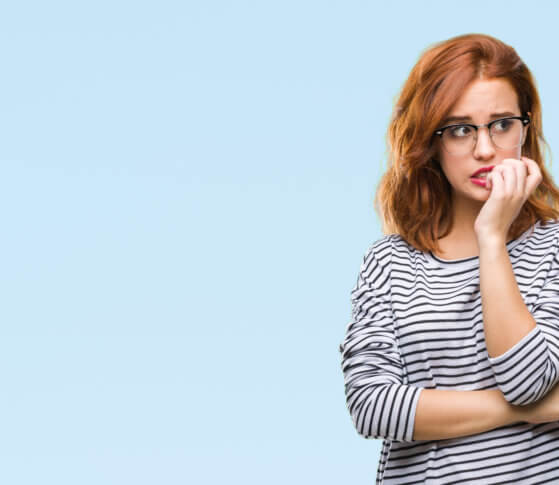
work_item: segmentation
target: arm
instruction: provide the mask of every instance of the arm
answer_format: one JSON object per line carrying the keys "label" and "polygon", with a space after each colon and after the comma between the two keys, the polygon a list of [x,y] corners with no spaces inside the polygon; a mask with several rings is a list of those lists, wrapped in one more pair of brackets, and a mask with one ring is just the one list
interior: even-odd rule
{"label": "arm", "polygon": [[516,405],[526,405],[541,399],[559,380],[559,275],[557,269],[557,253],[556,244],[553,245],[554,256],[548,280],[543,287],[531,313],[525,304],[519,290],[507,250],[505,245],[493,240],[480,243],[480,279],[485,337],[490,364],[492,365],[497,383],[507,401]]}
{"label": "arm", "polygon": [[473,435],[517,422],[525,420],[524,408],[512,405],[506,401],[500,390],[487,390],[471,391],[422,389],[416,411],[413,440],[436,440]]}
{"label": "arm", "polygon": [[375,256],[374,245],[365,253],[356,284],[351,292],[352,320],[347,326],[346,335],[339,348],[342,355],[342,368],[345,384],[346,403],[357,432],[365,438],[386,438],[396,441],[413,441],[414,417],[421,388],[403,384],[403,367],[399,353],[394,332],[391,306],[388,298],[389,264],[390,254]]}
{"label": "arm", "polygon": [[536,322],[526,306],[520,292],[505,244],[500,241],[480,245],[480,285],[486,346],[489,357],[493,358],[503,354],[524,338],[529,333],[536,328]]}
{"label": "arm", "polygon": [[390,267],[381,254],[377,257],[371,247],[363,259],[357,282],[351,293],[352,311],[352,320],[348,325],[345,337],[340,347],[347,405],[357,432],[365,438],[386,438],[396,441],[432,440],[464,436],[479,433],[522,420],[524,409],[509,404],[504,398],[500,390],[463,391],[427,389],[404,384],[403,367],[397,345],[387,287]]}

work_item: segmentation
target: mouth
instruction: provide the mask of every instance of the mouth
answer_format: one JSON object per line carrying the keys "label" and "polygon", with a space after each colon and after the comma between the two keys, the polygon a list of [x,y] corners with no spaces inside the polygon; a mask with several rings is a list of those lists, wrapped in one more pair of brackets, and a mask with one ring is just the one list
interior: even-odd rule
{"label": "mouth", "polygon": [[486,180],[487,176],[490,173],[488,172],[484,172],[476,174],[471,177],[473,179]]}
{"label": "mouth", "polygon": [[488,174],[493,170],[494,166],[489,166],[491,167],[486,167],[475,172],[471,177],[472,179],[476,179],[485,180]]}

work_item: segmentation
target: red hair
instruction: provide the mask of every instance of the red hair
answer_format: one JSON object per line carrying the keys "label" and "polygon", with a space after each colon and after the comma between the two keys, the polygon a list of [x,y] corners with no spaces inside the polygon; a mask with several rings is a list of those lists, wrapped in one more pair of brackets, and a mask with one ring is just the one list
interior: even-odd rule
{"label": "red hair", "polygon": [[375,210],[381,219],[384,233],[398,233],[411,245],[422,251],[439,251],[437,239],[447,235],[452,229],[452,213],[451,186],[435,158],[438,146],[434,141],[433,135],[458,99],[473,80],[501,78],[509,81],[516,92],[521,113],[531,112],[526,140],[522,148],[522,155],[534,160],[540,168],[543,180],[525,203],[509,231],[509,239],[517,238],[539,219],[544,226],[546,219],[559,219],[559,191],[545,167],[541,148],[548,145],[543,136],[542,129],[541,104],[532,74],[513,48],[492,36],[481,34],[463,34],[435,44],[423,52],[400,91],[387,132],[388,154],[388,168],[380,180],[374,203]]}

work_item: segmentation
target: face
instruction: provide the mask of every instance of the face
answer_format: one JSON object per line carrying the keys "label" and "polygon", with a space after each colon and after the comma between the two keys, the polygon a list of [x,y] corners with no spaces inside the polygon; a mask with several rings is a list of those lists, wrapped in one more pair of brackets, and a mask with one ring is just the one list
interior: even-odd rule
{"label": "face", "polygon": [[[480,128],[478,132],[476,144],[470,153],[462,155],[451,155],[439,144],[438,157],[442,169],[452,188],[453,201],[459,204],[476,204],[483,203],[488,199],[490,192],[484,187],[474,184],[471,180],[472,174],[480,168],[491,165],[497,165],[507,158],[514,158],[519,159],[521,155],[521,147],[505,150],[495,146],[490,137],[487,128]],[[511,85],[505,79],[497,79],[483,80],[479,79],[472,82],[452,108],[448,116],[470,117],[472,119],[463,121],[467,123],[483,124],[505,116],[491,116],[491,114],[509,112],[519,116],[523,114],[520,110],[516,93]],[[458,122],[458,121],[442,123],[441,127]],[[525,125],[524,130],[529,128]]]}

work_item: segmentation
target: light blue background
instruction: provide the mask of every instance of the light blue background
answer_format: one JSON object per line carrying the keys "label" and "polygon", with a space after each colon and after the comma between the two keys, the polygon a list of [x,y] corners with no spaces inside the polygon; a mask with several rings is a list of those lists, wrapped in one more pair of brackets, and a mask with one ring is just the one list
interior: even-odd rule
{"label": "light blue background", "polygon": [[385,134],[395,97],[421,52],[433,43],[465,32],[485,32],[513,45],[535,75],[543,104],[544,133],[553,150],[558,143],[558,66],[554,56],[559,8],[550,2],[500,1],[438,2],[294,1],[204,1],[195,3],[172,1],[5,2],[0,9],[0,136],[2,232],[0,369],[1,375],[0,482],[7,484],[373,484],[381,442],[358,437],[346,408],[338,348],[350,315],[349,294],[365,249],[383,234],[372,206],[374,191],[385,165]]}

